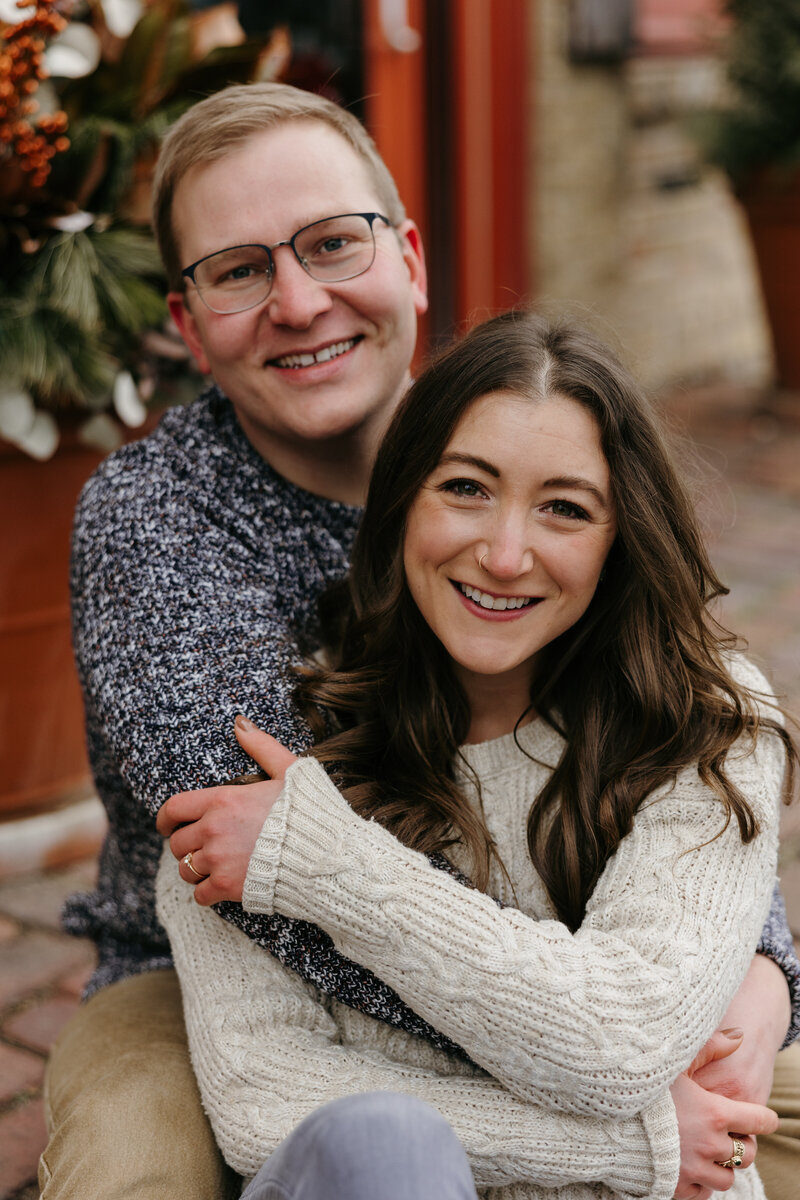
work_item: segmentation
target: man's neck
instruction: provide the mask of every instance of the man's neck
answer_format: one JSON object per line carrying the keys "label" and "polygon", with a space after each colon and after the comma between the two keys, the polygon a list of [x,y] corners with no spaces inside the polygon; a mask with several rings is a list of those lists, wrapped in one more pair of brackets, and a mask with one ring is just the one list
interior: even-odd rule
{"label": "man's neck", "polygon": [[364,505],[370,476],[379,438],[349,434],[341,438],[317,442],[299,441],[293,443],[274,438],[249,422],[246,416],[238,413],[239,423],[251,444],[273,469],[294,485],[322,498],[350,505]]}

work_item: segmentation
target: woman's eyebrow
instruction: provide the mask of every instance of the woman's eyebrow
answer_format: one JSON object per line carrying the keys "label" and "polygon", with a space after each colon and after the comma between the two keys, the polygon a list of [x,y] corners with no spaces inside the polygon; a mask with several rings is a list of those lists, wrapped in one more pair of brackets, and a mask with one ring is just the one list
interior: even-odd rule
{"label": "woman's eyebrow", "polygon": [[544,481],[544,488],[565,488],[583,490],[593,496],[602,507],[608,508],[610,503],[604,494],[594,483],[582,477],[576,476],[557,476]]}
{"label": "woman's eyebrow", "polygon": [[500,471],[495,467],[484,459],[464,453],[452,451],[444,454],[440,461],[440,465],[457,464],[475,467],[487,473],[496,478],[500,478]]}

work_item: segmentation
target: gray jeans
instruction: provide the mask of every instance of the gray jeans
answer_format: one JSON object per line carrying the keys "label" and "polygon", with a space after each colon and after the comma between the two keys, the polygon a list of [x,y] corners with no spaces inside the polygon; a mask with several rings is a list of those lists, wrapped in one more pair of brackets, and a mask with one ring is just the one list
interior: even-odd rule
{"label": "gray jeans", "polygon": [[466,1154],[447,1121],[434,1108],[408,1095],[375,1091],[338,1099],[316,1109],[280,1144],[242,1194],[242,1200],[434,1200],[476,1200],[476,1192]]}

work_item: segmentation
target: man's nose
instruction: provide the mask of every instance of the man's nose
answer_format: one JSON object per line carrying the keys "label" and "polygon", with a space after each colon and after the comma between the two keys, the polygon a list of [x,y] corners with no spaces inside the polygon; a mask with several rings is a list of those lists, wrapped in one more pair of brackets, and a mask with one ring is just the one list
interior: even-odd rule
{"label": "man's nose", "polygon": [[312,278],[303,268],[289,245],[283,244],[278,247],[280,254],[273,250],[274,274],[272,285],[267,301],[267,310],[272,321],[277,324],[299,329],[308,328],[318,316],[329,310],[332,305],[332,299],[326,285]]}

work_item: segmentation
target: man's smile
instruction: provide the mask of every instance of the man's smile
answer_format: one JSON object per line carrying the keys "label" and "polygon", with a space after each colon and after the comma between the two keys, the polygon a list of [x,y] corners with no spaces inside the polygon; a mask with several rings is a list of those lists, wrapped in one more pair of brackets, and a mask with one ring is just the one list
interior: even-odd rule
{"label": "man's smile", "polygon": [[288,354],[268,361],[268,365],[283,368],[296,369],[308,367],[330,361],[348,352],[361,340],[363,335],[342,341],[331,343],[315,351],[307,351]]}

